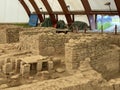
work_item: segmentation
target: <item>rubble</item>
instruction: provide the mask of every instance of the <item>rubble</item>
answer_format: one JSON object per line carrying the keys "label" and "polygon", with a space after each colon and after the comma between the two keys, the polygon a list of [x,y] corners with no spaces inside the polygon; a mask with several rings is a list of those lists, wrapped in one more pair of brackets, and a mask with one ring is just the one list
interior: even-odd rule
{"label": "rubble", "polygon": [[41,73],[41,77],[39,77],[43,80],[46,80],[50,78],[50,73],[47,71],[42,71]]}
{"label": "rubble", "polygon": [[65,70],[61,68],[57,68],[56,71],[56,72],[61,73],[65,72]]}

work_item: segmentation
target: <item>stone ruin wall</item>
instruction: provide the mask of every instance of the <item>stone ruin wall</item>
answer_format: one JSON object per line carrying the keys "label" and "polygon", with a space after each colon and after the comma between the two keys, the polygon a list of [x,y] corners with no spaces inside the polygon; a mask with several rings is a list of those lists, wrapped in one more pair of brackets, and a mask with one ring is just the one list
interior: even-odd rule
{"label": "stone ruin wall", "polygon": [[35,54],[39,54],[44,56],[57,55],[64,55],[65,53],[65,43],[67,43],[71,38],[76,39],[81,37],[81,33],[80,35],[78,34],[79,35],[74,34],[66,35],[62,33],[63,34],[58,34],[51,32],[47,33],[43,32],[41,33],[36,33],[32,35],[31,33],[31,35],[29,34],[21,33],[20,38],[21,50],[29,50],[33,52]]}
{"label": "stone ruin wall", "polygon": [[44,55],[64,55],[64,50],[65,46],[64,44],[66,41],[67,43],[69,38],[67,39],[63,33],[63,35],[59,34],[47,33],[49,34],[44,33],[40,35],[39,38],[39,54]]}
{"label": "stone ruin wall", "polygon": [[[21,34],[20,40],[22,47],[21,45],[21,50],[29,50],[33,52],[35,54],[39,54],[44,56],[58,55],[65,55],[66,65],[67,70],[77,69],[79,66],[79,62],[87,57],[90,57],[92,60],[91,65],[98,71],[107,75],[108,74],[112,72],[113,74],[119,71],[119,51],[116,49],[110,49],[110,44],[115,44],[119,46],[120,44],[120,40],[119,35],[115,36],[115,35],[110,36],[112,35],[102,34],[104,35],[98,34],[93,34],[95,35],[87,34],[65,34],[59,34],[48,32],[50,33],[42,33],[31,35]],[[105,60],[109,60],[109,62],[107,61]],[[110,66],[112,67],[109,67]],[[106,69],[103,69],[104,68]]]}
{"label": "stone ruin wall", "polygon": [[120,53],[118,47],[113,45],[113,47],[109,46],[112,44],[115,44],[120,45],[118,42],[114,42],[119,40],[120,43],[120,38],[117,37],[119,36],[114,37],[114,40],[112,37],[105,35],[106,36],[102,35],[102,36],[95,35],[90,37],[89,36],[81,38],[80,40],[70,40],[68,44],[67,42],[65,45],[65,55],[66,69],[69,71],[76,69],[80,66],[79,62],[83,60],[87,57],[90,57],[91,59],[91,64],[93,68],[99,72],[100,72],[106,76],[109,75],[114,74],[119,72],[120,68],[119,69],[120,65],[119,67],[120,59],[120,55],[119,55]]}
{"label": "stone ruin wall", "polygon": [[0,36],[3,38],[0,38],[0,44],[10,43],[14,43],[19,42],[19,38],[20,36],[19,35],[21,32],[22,31],[27,34],[28,30],[30,32],[36,33],[47,32],[45,33],[50,32],[55,32],[55,29],[53,28],[49,28],[49,29],[42,27],[36,27],[30,28],[32,27],[28,28],[24,28],[19,26],[11,25],[4,25],[0,26],[0,32],[1,30]]}
{"label": "stone ruin wall", "polygon": [[39,41],[39,36],[37,35],[20,35],[20,50],[23,51],[27,51],[25,50],[30,51],[31,51],[35,53],[35,54],[40,52],[38,52],[39,45],[38,47]]}
{"label": "stone ruin wall", "polygon": [[55,79],[47,80],[40,82],[36,82],[31,84],[19,86],[19,87],[6,88],[5,90],[29,90],[27,89],[32,90],[119,90],[120,88],[120,81],[117,80],[119,79],[108,81],[108,82],[101,77],[101,74],[100,74],[91,68],[91,66],[89,62],[90,61],[84,60],[86,61],[80,62],[82,63],[78,72],[71,76]]}
{"label": "stone ruin wall", "polygon": [[[21,50],[30,50],[34,53],[36,54],[51,55],[51,53],[46,52],[46,48],[50,47],[54,47],[54,50],[52,49],[56,54],[58,52],[57,49],[59,49],[60,55],[62,51],[64,55],[65,53],[66,64],[67,67],[66,67],[68,71],[74,69],[78,69],[80,61],[84,60],[86,57],[90,57],[92,61],[91,62],[92,67],[98,71],[101,72],[103,72],[98,70],[103,70],[103,69],[96,66],[105,67],[109,69],[108,72],[118,71],[119,67],[118,63],[119,55],[119,50],[117,49],[112,49],[111,51],[110,47],[107,47],[111,44],[115,44],[119,46],[120,44],[120,40],[119,36],[116,36],[114,37],[103,35],[100,39],[98,35],[94,36],[90,35],[77,34],[67,35],[61,34],[45,33],[43,32],[38,34],[28,35],[24,34],[20,35],[20,38]],[[88,90],[119,90],[120,88],[120,82],[111,84],[107,83],[107,84],[102,86],[98,84],[96,84],[92,85],[90,81],[89,82],[90,78],[86,79],[85,77],[83,78],[77,74],[78,75],[75,75],[67,77],[54,80],[45,81],[41,83],[38,82],[36,85],[36,83],[25,87],[20,86],[19,88],[17,87],[9,89],[7,90],[13,90],[13,89],[17,90],[22,89],[20,90],[25,90],[29,88],[31,90],[38,90],[36,89],[45,90],[79,90],[83,89]],[[116,67],[113,67],[112,69],[108,66],[109,67],[105,66],[111,64]],[[55,46],[57,46],[58,44],[59,48]],[[107,61],[104,60],[109,60],[109,62]],[[97,79],[99,78],[95,78],[95,80]],[[105,55],[104,56],[104,57],[101,56]],[[105,64],[105,65],[103,64],[104,62]],[[92,75],[94,76],[92,78],[96,76]],[[70,81],[71,83],[71,84],[69,83]],[[92,79],[90,80],[93,81]],[[42,53],[41,51],[42,49]]]}
{"label": "stone ruin wall", "polygon": [[0,36],[3,38],[0,38],[0,44],[10,43],[14,43],[19,41],[19,31],[22,31],[22,29],[18,28],[2,28],[4,29],[0,30],[1,31]]}

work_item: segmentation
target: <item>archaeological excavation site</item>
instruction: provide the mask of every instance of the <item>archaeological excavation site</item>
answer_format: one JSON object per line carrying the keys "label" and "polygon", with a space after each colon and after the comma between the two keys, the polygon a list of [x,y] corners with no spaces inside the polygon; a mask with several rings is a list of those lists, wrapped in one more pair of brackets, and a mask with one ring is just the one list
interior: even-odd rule
{"label": "archaeological excavation site", "polygon": [[0,90],[120,90],[120,0],[1,0],[0,3]]}
{"label": "archaeological excavation site", "polygon": [[85,33],[83,32],[68,32],[67,34],[63,33],[56,33],[56,29],[54,28],[36,27],[25,28],[12,25],[0,25],[1,29],[0,35],[2,38],[0,41],[0,90],[120,90],[120,34],[115,35],[114,33],[110,33],[92,32],[89,31]]}

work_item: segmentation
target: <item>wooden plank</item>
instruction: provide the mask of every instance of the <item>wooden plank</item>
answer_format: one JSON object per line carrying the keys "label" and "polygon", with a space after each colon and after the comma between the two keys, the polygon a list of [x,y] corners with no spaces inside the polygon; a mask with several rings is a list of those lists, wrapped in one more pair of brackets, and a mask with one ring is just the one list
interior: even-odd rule
{"label": "wooden plank", "polygon": [[73,22],[69,11],[64,0],[58,0],[59,3],[62,9],[67,21],[68,25],[69,26],[70,26],[72,22]]}
{"label": "wooden plank", "polygon": [[57,23],[57,21],[53,12],[47,0],[41,0],[46,8],[49,15],[52,21],[52,23],[53,25]]}
{"label": "wooden plank", "polygon": [[30,10],[24,1],[25,0],[19,0],[19,1],[22,5],[26,12],[29,17],[30,17],[31,11]]}
{"label": "wooden plank", "polygon": [[40,21],[41,22],[45,21],[44,20],[42,16],[42,14],[39,9],[37,5],[34,0],[29,0],[31,4],[35,10],[36,14],[37,14]]}

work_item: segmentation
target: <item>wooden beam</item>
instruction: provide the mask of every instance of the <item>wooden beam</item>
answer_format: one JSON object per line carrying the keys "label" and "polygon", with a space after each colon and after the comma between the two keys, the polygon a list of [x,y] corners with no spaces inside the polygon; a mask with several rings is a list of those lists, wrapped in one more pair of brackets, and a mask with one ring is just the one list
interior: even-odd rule
{"label": "wooden beam", "polygon": [[55,16],[47,0],[41,0],[46,8],[49,15],[51,19],[53,25],[57,23]]}
{"label": "wooden beam", "polygon": [[69,11],[64,0],[58,0],[59,3],[62,9],[67,21],[69,27],[71,25],[72,21],[72,19]]}
{"label": "wooden beam", "polygon": [[117,8],[117,10],[119,14],[120,17],[120,0],[114,0]]}
{"label": "wooden beam", "polygon": [[41,22],[45,21],[44,20],[42,16],[42,14],[39,9],[37,5],[34,0],[29,0],[31,4],[35,10],[36,14],[37,14],[40,21]]}
{"label": "wooden beam", "polygon": [[97,14],[95,14],[95,26],[97,30]]}
{"label": "wooden beam", "polygon": [[90,26],[91,29],[95,29],[96,27],[95,26],[95,22],[94,15],[90,13],[92,11],[89,3],[88,0],[81,0],[82,3],[84,8],[87,15]]}
{"label": "wooden beam", "polygon": [[89,13],[93,14],[97,14],[108,15],[118,15],[118,12],[116,11],[92,11]]}
{"label": "wooden beam", "polygon": [[31,11],[30,10],[24,1],[25,0],[19,0],[19,1],[22,5],[26,12],[29,17],[30,17]]}
{"label": "wooden beam", "polygon": [[[94,15],[95,14],[109,15],[118,15],[118,12],[116,11],[110,11],[112,12],[108,11],[92,11],[89,13]],[[70,11],[70,15],[74,15],[72,14],[77,15],[86,15],[86,12],[84,11]],[[64,15],[64,12],[59,11],[55,11],[52,13],[59,15]],[[49,15],[49,13],[47,12],[41,12],[42,14]]]}

